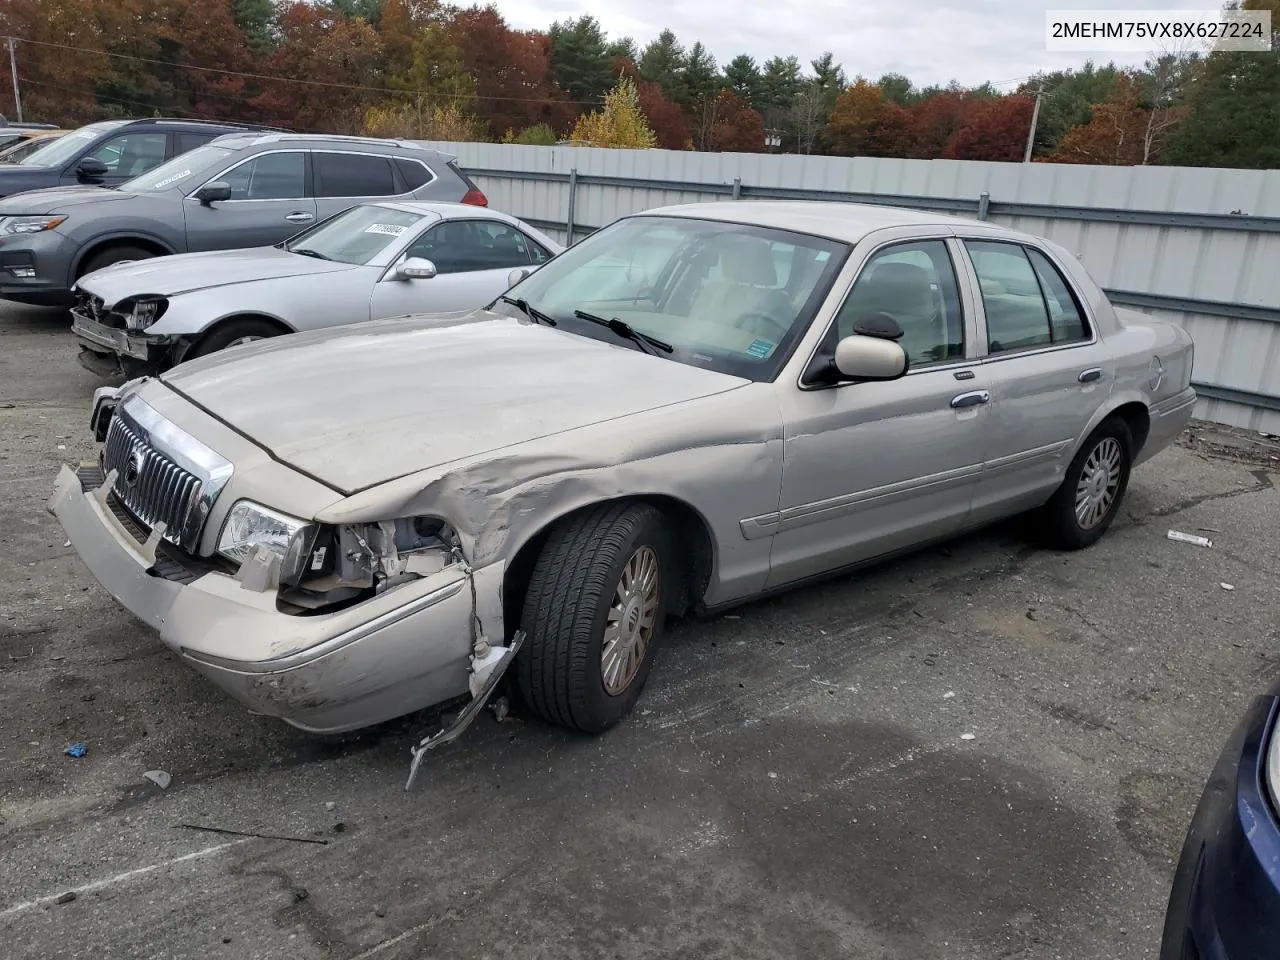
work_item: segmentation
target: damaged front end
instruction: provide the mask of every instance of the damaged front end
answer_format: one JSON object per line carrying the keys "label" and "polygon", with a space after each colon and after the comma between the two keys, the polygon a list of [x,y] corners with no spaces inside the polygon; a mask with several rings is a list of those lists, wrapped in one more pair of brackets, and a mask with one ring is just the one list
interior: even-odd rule
{"label": "damaged front end", "polygon": [[168,308],[168,299],[157,296],[136,296],[108,306],[101,297],[76,288],[72,309],[72,331],[81,346],[79,359],[82,366],[100,376],[109,377],[119,376],[134,377],[155,374],[180,362],[189,346],[189,338],[150,335],[144,332],[162,317]]}

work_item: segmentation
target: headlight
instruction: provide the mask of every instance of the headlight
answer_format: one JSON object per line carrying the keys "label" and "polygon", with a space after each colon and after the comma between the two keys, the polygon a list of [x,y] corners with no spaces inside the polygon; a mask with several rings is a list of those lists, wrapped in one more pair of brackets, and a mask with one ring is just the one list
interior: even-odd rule
{"label": "headlight", "polygon": [[1266,778],[1273,804],[1280,809],[1280,723],[1272,726],[1271,741],[1267,754],[1266,773]]}
{"label": "headlight", "polygon": [[219,554],[237,563],[243,563],[254,546],[261,545],[278,554],[284,560],[294,536],[312,525],[305,521],[279,512],[247,500],[240,500],[232,507],[225,520],[219,538],[217,549]]}
{"label": "headlight", "polygon": [[143,330],[151,326],[163,315],[168,305],[167,299],[161,298],[144,298],[136,301],[126,320],[127,328],[134,330]]}
{"label": "headlight", "polygon": [[66,220],[67,216],[59,215],[53,216],[25,216],[0,218],[0,234],[7,235],[13,235],[32,234],[54,229]]}

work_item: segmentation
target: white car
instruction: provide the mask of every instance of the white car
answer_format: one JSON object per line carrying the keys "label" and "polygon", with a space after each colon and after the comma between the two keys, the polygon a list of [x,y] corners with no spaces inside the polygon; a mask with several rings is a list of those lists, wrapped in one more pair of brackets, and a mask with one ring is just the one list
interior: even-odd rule
{"label": "white car", "polygon": [[275,246],[176,255],[116,264],[86,275],[77,284],[72,328],[81,346],[81,364],[103,376],[155,374],[178,363],[242,343],[293,332],[412,314],[466,311],[488,305],[511,285],[514,270],[533,271],[564,248],[559,243],[518,219],[490,209],[450,202],[385,202],[354,206]]}

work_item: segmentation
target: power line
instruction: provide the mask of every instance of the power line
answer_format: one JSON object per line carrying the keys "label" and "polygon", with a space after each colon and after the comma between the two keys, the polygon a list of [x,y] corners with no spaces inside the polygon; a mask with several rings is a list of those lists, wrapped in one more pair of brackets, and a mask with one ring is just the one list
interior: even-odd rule
{"label": "power line", "polygon": [[[365,85],[275,76],[221,69],[93,49],[46,41],[30,40],[19,36],[0,35],[4,39],[79,53],[84,53],[149,64],[270,82],[292,83],[326,88],[401,95],[412,94],[418,91]],[[472,100],[540,104],[558,104],[598,106],[600,101],[575,100],[550,98],[531,98],[434,93],[430,96],[445,99]]]}

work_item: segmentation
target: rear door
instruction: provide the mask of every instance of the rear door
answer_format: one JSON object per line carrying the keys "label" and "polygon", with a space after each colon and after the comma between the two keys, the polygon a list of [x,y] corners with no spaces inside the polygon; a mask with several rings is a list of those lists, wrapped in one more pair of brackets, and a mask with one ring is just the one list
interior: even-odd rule
{"label": "rear door", "polygon": [[361,203],[388,199],[406,192],[396,174],[391,157],[376,154],[319,150],[312,153],[313,186],[318,217],[324,219]]}
{"label": "rear door", "polygon": [[306,150],[272,150],[237,162],[204,182],[227,182],[231,188],[231,199],[204,205],[193,198],[194,189],[184,202],[188,251],[199,251],[273,245],[305,229],[316,221],[316,201],[308,196]]}
{"label": "rear door", "polygon": [[973,520],[978,522],[1042,503],[1060,483],[1078,439],[1112,388],[1112,369],[1081,299],[1052,260],[1036,247],[1010,241],[967,238],[961,244],[977,283],[983,323],[985,358],[981,366],[991,392],[992,424],[981,481],[975,494]]}

